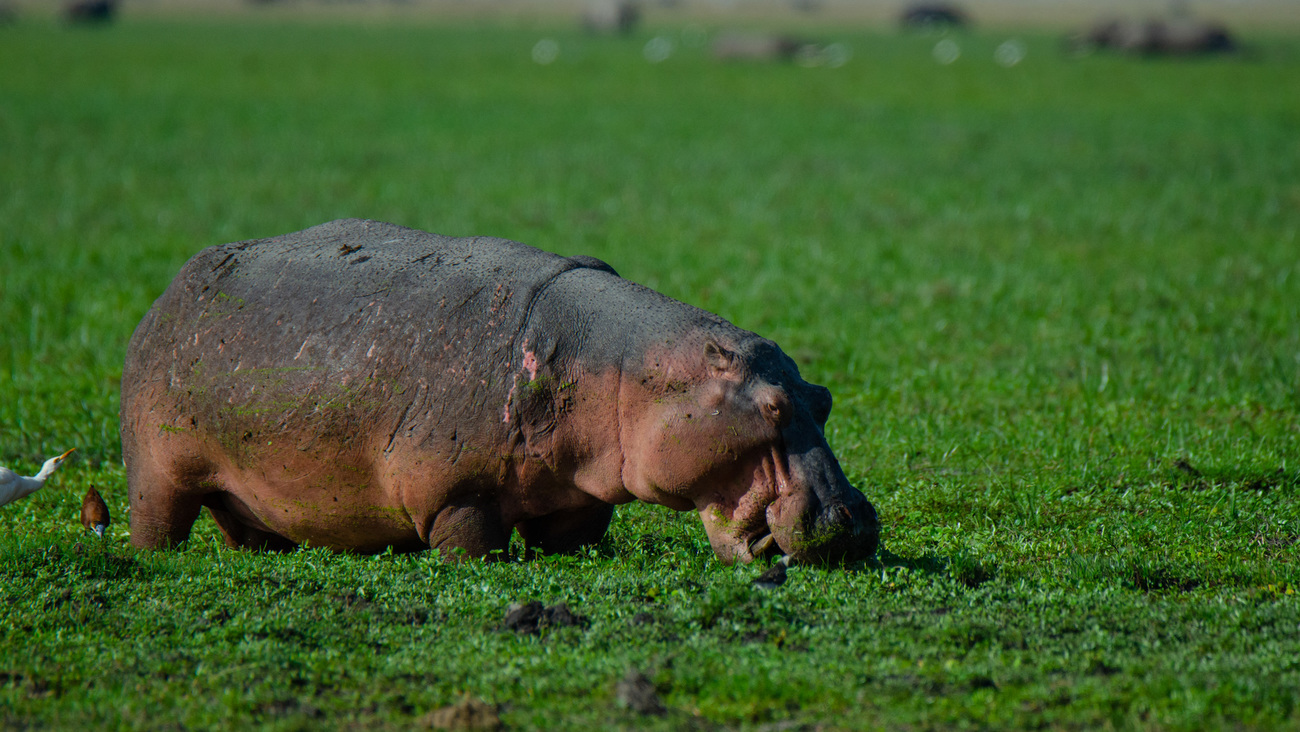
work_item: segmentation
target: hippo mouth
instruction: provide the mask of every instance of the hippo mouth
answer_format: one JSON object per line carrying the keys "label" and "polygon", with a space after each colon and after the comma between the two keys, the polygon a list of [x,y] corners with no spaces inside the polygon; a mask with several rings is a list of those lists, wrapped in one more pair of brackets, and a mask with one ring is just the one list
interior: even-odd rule
{"label": "hippo mouth", "polygon": [[[714,551],[725,563],[748,562],[785,554],[798,563],[837,564],[858,561],[875,553],[878,541],[878,520],[873,507],[845,476],[818,432],[792,448],[785,433],[750,458],[740,470],[726,465],[710,476],[716,485],[697,506]],[[741,494],[736,484],[747,490]]]}

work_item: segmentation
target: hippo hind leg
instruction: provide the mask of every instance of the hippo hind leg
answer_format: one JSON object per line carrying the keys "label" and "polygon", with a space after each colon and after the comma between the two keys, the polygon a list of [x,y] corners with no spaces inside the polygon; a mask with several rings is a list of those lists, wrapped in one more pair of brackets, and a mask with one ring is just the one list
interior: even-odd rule
{"label": "hippo hind leg", "polygon": [[[137,548],[157,549],[175,546],[188,539],[192,526],[202,508],[201,486],[202,476],[212,472],[205,466],[162,466],[150,460],[134,460],[128,463],[128,478],[131,543]],[[174,472],[168,472],[165,467],[172,467]]]}
{"label": "hippo hind leg", "polygon": [[255,519],[250,519],[252,513],[236,498],[228,494],[219,493],[209,495],[203,503],[223,534],[227,547],[280,552],[288,552],[298,547],[296,543],[271,531]]}
{"label": "hippo hind leg", "polygon": [[532,558],[538,551],[548,554],[572,553],[584,547],[596,544],[604,537],[613,516],[614,508],[612,504],[601,503],[596,505],[556,512],[522,522],[516,527],[525,542],[527,555]]}

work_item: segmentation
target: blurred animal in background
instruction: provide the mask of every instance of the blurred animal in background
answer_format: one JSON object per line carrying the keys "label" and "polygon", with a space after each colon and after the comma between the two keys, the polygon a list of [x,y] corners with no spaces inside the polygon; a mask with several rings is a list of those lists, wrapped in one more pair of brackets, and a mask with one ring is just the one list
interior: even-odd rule
{"label": "blurred animal in background", "polygon": [[75,450],[75,448],[46,461],[36,476],[24,477],[7,468],[0,467],[0,506],[6,505],[14,501],[30,495],[40,489],[48,478]]}
{"label": "blurred animal in background", "polygon": [[967,27],[970,23],[969,18],[965,12],[955,5],[947,3],[918,3],[906,6],[900,17],[900,24],[904,29],[917,30],[954,29]]}
{"label": "blurred animal in background", "polygon": [[102,538],[106,529],[111,522],[111,518],[106,504],[96,487],[92,485],[84,496],[80,514],[82,525],[89,531]]}
{"label": "blurred animal in background", "polygon": [[640,19],[641,12],[638,4],[627,0],[593,0],[586,8],[583,14],[583,26],[589,32],[597,34],[629,34],[634,30]]}
{"label": "blurred animal in background", "polygon": [[1190,17],[1171,17],[1173,18],[1137,20],[1120,18],[1102,19],[1089,28],[1066,38],[1066,48],[1075,53],[1085,53],[1100,49],[1112,49],[1120,52],[1145,55],[1193,55],[1234,52],[1239,48],[1229,31],[1222,25]]}
{"label": "blurred animal in background", "polygon": [[785,34],[763,33],[749,33],[733,31],[725,31],[718,34],[712,43],[711,50],[714,57],[720,60],[765,61],[769,60],[790,61],[804,49],[813,45],[803,40]]}
{"label": "blurred animal in background", "polygon": [[104,24],[113,20],[117,10],[117,0],[73,0],[63,5],[63,15],[66,22],[74,24]]}
{"label": "blurred animal in background", "polygon": [[0,26],[11,24],[17,21],[18,14],[12,2],[5,0],[0,0]]}

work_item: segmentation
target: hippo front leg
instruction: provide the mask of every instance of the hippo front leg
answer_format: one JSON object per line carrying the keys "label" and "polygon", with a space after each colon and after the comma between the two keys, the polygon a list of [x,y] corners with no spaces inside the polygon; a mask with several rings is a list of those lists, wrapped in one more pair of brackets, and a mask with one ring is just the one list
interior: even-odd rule
{"label": "hippo front leg", "polygon": [[614,508],[613,504],[599,503],[594,505],[556,512],[521,522],[517,527],[525,543],[527,555],[531,558],[539,551],[548,554],[572,553],[583,547],[596,544],[603,538],[612,519]]}
{"label": "hippo front leg", "polygon": [[445,556],[455,556],[461,549],[465,555],[482,558],[493,558],[493,551],[499,551],[503,556],[509,545],[509,530],[503,526],[497,509],[473,504],[455,504],[444,507],[437,515],[428,534],[428,544],[430,548],[439,550]]}

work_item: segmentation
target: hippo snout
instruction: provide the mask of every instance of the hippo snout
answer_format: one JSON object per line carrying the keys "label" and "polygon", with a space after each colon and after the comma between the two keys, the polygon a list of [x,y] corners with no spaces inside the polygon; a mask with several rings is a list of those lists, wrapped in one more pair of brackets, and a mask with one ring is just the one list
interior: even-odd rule
{"label": "hippo snout", "polygon": [[849,489],[840,501],[828,503],[805,524],[803,531],[789,542],[791,546],[782,546],[795,561],[802,563],[830,564],[860,561],[872,557],[877,550],[880,530],[877,514],[872,504],[855,489]]}
{"label": "hippo snout", "polygon": [[852,562],[870,558],[877,551],[879,536],[879,522],[874,506],[854,489],[851,505],[843,504],[827,508],[817,522],[819,528],[836,538],[819,548],[818,559],[830,562]]}

